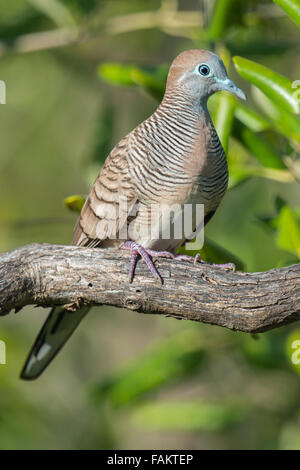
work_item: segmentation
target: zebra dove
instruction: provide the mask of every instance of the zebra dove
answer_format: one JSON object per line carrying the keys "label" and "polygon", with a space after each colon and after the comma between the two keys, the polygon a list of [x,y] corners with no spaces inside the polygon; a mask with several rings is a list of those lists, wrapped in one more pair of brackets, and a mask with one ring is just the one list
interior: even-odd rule
{"label": "zebra dove", "polygon": [[[228,78],[225,66],[219,57],[211,52],[203,50],[189,50],[180,54],[173,62],[169,71],[165,94],[161,103],[153,115],[139,125],[116,145],[107,158],[85,203],[76,225],[72,244],[89,247],[115,247],[131,250],[129,280],[132,281],[137,258],[143,258],[153,275],[161,278],[152,260],[153,256],[176,257],[181,260],[190,258],[183,255],[176,255],[176,251],[184,242],[187,236],[175,237],[173,231],[168,237],[160,237],[166,208],[173,206],[177,208],[173,220],[177,220],[185,204],[204,204],[204,225],[210,219],[216,210],[227,188],[228,172],[225,154],[207,109],[207,100],[214,92],[226,90],[245,100],[245,94]],[[32,348],[21,374],[22,379],[33,379],[39,376],[52,360],[73,332],[90,308],[84,307],[73,313],[59,307],[54,307],[51,311]],[[150,218],[150,209],[153,205],[156,209],[156,219]]]}

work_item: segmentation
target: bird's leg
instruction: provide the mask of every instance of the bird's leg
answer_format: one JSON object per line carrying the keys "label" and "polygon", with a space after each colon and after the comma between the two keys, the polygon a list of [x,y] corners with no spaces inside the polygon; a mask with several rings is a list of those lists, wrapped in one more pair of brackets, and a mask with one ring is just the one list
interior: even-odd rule
{"label": "bird's leg", "polygon": [[131,251],[131,256],[129,272],[129,280],[130,284],[133,281],[134,273],[137,262],[138,256],[139,256],[144,260],[152,274],[157,279],[162,283],[162,279],[153,262],[151,258],[159,258],[159,257],[175,259],[181,261],[193,261],[195,265],[199,262],[205,264],[209,265],[213,267],[218,267],[222,269],[226,269],[235,270],[235,265],[232,263],[220,264],[208,263],[202,260],[199,253],[194,257],[188,255],[182,254],[174,254],[170,252],[166,251],[158,251],[145,248],[135,242],[127,240],[121,247],[121,249],[127,250]]}
{"label": "bird's leg", "polygon": [[145,248],[135,242],[131,241],[126,241],[121,247],[121,249],[130,250],[131,252],[131,256],[129,272],[129,282],[132,282],[136,265],[138,256],[140,256],[144,260],[152,274],[157,279],[162,283],[162,279],[155,266],[151,258],[154,257],[175,258],[175,255],[167,251],[157,251]]}
{"label": "bird's leg", "polygon": [[184,261],[184,260],[188,261],[192,261],[195,265],[199,262],[203,264],[206,264],[213,267],[217,267],[223,269],[228,269],[234,271],[235,271],[235,266],[233,263],[217,264],[213,263],[209,263],[201,259],[201,257],[199,253],[198,253],[193,257],[188,255],[182,254],[178,254],[174,256],[174,258],[180,261]]}

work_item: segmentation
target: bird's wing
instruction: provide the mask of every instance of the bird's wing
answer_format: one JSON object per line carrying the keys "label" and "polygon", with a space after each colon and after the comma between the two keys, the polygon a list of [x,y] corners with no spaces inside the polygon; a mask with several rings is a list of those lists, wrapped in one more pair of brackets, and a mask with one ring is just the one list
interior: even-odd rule
{"label": "bird's wing", "polygon": [[75,227],[72,244],[77,245],[94,247],[97,246],[112,246],[116,243],[114,239],[118,237],[120,231],[128,222],[130,212],[137,201],[137,196],[135,184],[130,173],[127,158],[127,154],[129,150],[129,138],[125,138],[115,147],[107,158],[100,172],[84,205],[79,218]]}
{"label": "bird's wing", "polygon": [[[111,152],[94,184],[90,194],[83,208],[76,225],[72,243],[77,245],[93,247],[98,246],[112,246],[114,241],[109,239],[116,229],[117,234],[130,218],[127,216],[137,200],[135,186],[130,174],[126,156],[128,149],[128,139],[124,138]],[[54,307],[51,311],[42,328],[31,350],[21,373],[21,378],[28,380],[36,379],[50,363],[72,334],[89,310],[88,306],[72,312],[60,307]]]}

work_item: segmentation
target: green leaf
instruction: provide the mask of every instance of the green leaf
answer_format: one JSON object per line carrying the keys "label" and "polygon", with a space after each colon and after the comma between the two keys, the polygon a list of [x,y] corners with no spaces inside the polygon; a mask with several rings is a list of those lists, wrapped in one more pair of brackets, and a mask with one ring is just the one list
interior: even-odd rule
{"label": "green leaf", "polygon": [[294,178],[291,174],[289,170],[285,169],[270,168],[255,164],[249,150],[245,147],[241,141],[231,137],[227,161],[228,159],[229,175],[229,182],[228,187],[231,189],[244,182],[251,177],[260,177],[282,182],[293,182]]}
{"label": "green leaf", "polygon": [[147,72],[139,68],[135,68],[132,72],[132,78],[135,84],[139,85],[145,89],[149,94],[159,101],[161,101],[163,97],[165,89],[165,81],[157,77],[155,74]]}
{"label": "green leaf", "polygon": [[102,400],[106,397],[113,406],[121,406],[129,403],[149,392],[157,389],[165,384],[176,381],[190,374],[201,364],[204,354],[199,327],[181,331],[181,332],[166,339],[139,356],[133,363],[120,372],[113,375],[96,386],[93,391],[93,396],[96,401]]}
{"label": "green leaf", "polygon": [[115,85],[130,86],[134,86],[135,84],[132,78],[132,74],[133,66],[117,63],[112,63],[109,62],[101,64],[98,68],[98,73],[100,77],[110,83]]}
{"label": "green leaf", "polygon": [[291,80],[275,72],[268,68],[257,63],[241,57],[235,56],[233,59],[234,65],[241,76],[256,86],[272,100],[287,111],[295,113],[300,113],[300,108],[299,101]]}
{"label": "green leaf", "polygon": [[270,123],[261,115],[257,112],[240,103],[241,102],[236,102],[235,110],[234,114],[236,119],[237,119],[246,126],[250,129],[255,132],[259,132],[267,130],[270,128]]}
{"label": "green leaf", "polygon": [[213,13],[208,30],[207,31],[207,35],[208,39],[213,40],[218,39],[222,37],[225,31],[227,26],[228,20],[230,16],[233,0],[224,0],[215,2]]}
{"label": "green leaf", "polygon": [[242,140],[246,146],[263,166],[270,168],[280,169],[284,169],[285,165],[281,159],[262,136],[259,136],[251,130],[245,127],[241,131],[241,136]]}
{"label": "green leaf", "polygon": [[214,107],[214,111],[212,114],[212,119],[225,152],[227,154],[229,139],[231,132],[234,117],[234,113],[236,100],[232,96],[227,93],[222,93],[217,95],[215,100]]}
{"label": "green leaf", "polygon": [[280,6],[290,17],[300,28],[300,4],[299,0],[273,0],[276,4]]}
{"label": "green leaf", "polygon": [[287,138],[295,141],[300,143],[300,121],[299,117],[287,111],[267,98],[257,87],[253,87],[252,92],[254,98],[256,102],[261,109],[267,116],[270,121],[271,127],[278,132]]}
{"label": "green leaf", "polygon": [[249,152],[241,142],[233,137],[231,137],[230,141],[229,150],[227,158],[229,171],[229,179],[228,188],[231,189],[236,187],[249,179],[250,176],[248,171],[248,167],[251,161],[251,156]]}
{"label": "green leaf", "polygon": [[296,255],[300,258],[300,230],[298,222],[293,212],[288,206],[284,206],[281,210],[279,215],[278,222],[278,227],[277,242],[279,247]]}
{"label": "green leaf", "polygon": [[149,69],[140,67],[133,65],[128,65],[117,63],[103,63],[98,68],[98,73],[101,78],[112,84],[131,87],[138,86],[144,89],[152,96],[160,102],[164,94],[166,77],[167,77],[167,66],[162,66]]}
{"label": "green leaf", "polygon": [[273,122],[273,126],[276,130],[289,139],[296,140],[294,141],[300,142],[300,119],[295,115],[290,113],[283,109],[274,106],[274,113],[271,115],[270,113],[270,118]]}
{"label": "green leaf", "polygon": [[85,202],[85,198],[79,195],[73,195],[64,199],[64,205],[70,210],[74,212],[80,213]]}
{"label": "green leaf", "polygon": [[149,403],[138,407],[133,413],[134,421],[143,428],[154,430],[177,430],[218,431],[226,429],[244,420],[247,414],[247,410],[246,406],[242,404],[240,400],[236,400],[236,402],[220,403],[201,401],[192,402],[190,401],[185,403],[181,402]]}

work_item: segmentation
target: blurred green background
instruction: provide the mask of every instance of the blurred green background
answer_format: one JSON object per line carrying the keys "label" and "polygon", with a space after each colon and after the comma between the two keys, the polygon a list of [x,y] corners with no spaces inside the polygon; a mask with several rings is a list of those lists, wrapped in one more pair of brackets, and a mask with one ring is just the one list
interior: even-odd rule
{"label": "blurred green background", "polygon": [[[234,260],[247,271],[259,271],[298,262],[300,257],[300,162],[299,158],[300,140],[299,101],[291,84],[300,77],[299,45],[300,1],[224,0],[147,0],[11,0],[0,4],[0,79],[6,82],[6,105],[0,105],[1,140],[0,173],[0,251],[7,251],[32,241],[69,244],[76,216],[69,195],[85,196],[110,149],[128,132],[153,112],[163,92],[167,67],[178,53],[188,48],[204,48],[216,51],[227,64],[230,76],[249,96],[244,106],[225,93],[210,99],[210,110],[228,156],[231,176],[229,189],[220,208],[206,230],[207,245],[203,254],[209,261]],[[297,324],[254,337],[211,326],[150,316],[106,307],[94,308],[46,373],[38,381],[26,383],[19,380],[18,373],[32,343],[47,314],[47,310],[29,307],[0,319],[0,337],[7,345],[7,365],[0,365],[0,449],[300,449],[300,367],[291,363],[291,343],[300,337],[300,328]]]}

